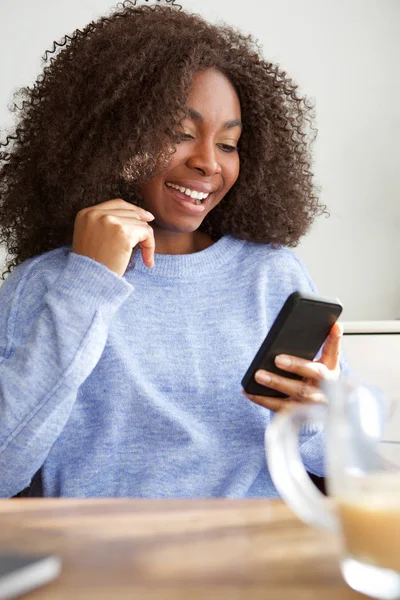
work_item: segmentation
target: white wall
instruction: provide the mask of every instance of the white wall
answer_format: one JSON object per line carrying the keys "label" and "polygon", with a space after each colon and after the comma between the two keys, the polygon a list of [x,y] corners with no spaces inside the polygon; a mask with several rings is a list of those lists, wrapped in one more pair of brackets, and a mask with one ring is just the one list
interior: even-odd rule
{"label": "white wall", "polygon": [[[400,319],[400,272],[398,264],[400,253],[400,177],[398,141],[400,137],[400,37],[398,33],[400,21],[400,1],[393,0],[248,0],[244,3],[230,0],[181,0],[184,7],[213,21],[222,20],[256,36],[263,45],[264,56],[277,62],[301,84],[302,91],[315,100],[319,135],[315,148],[315,177],[322,188],[322,200],[330,208],[331,218],[321,217],[298,249],[322,293],[340,297],[345,307],[345,320],[366,319]],[[0,19],[2,35],[0,39],[0,123],[7,127],[11,122],[6,107],[11,100],[14,87],[33,82],[40,70],[40,57],[53,41],[107,12],[114,3],[109,0],[21,0],[17,3],[0,3]]]}

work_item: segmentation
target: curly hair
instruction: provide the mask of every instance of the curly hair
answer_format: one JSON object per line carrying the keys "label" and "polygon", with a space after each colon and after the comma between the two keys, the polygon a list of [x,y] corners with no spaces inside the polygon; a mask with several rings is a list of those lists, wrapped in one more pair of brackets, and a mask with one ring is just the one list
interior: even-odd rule
{"label": "curly hair", "polygon": [[312,108],[307,99],[299,95],[297,85],[276,65],[263,59],[257,41],[227,26],[210,24],[198,15],[186,13],[171,0],[153,5],[140,5],[134,0],[117,5],[109,17],[103,17],[57,42],[44,55],[44,70],[32,87],[19,90],[20,106],[13,104],[18,117],[15,132],[1,143],[0,164],[0,242],[6,245],[9,255],[6,273],[26,259],[58,247],[71,245],[75,216],[80,209],[117,197],[141,205],[140,186],[154,176],[169,157],[177,142],[177,132],[184,116],[187,97],[195,73],[210,68],[218,70],[228,78],[239,96],[244,127],[239,146],[241,166],[238,180],[219,205],[205,218],[200,228],[215,240],[226,234],[251,241],[295,246],[316,216],[326,209],[318,200],[311,170],[310,144],[315,134],[312,124]]}

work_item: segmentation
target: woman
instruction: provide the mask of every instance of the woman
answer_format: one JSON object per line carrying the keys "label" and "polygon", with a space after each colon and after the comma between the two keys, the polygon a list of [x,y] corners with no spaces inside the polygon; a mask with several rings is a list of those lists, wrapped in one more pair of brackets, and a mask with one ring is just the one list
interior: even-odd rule
{"label": "woman", "polygon": [[[294,290],[315,290],[304,266],[286,246],[295,246],[321,208],[314,192],[306,136],[309,109],[286,74],[260,57],[254,42],[228,28],[214,26],[173,6],[124,4],[117,11],[54,45],[52,58],[33,88],[26,90],[15,135],[7,140],[0,180],[1,240],[7,244],[11,257],[8,266],[12,272],[0,289],[0,496],[11,496],[30,485],[29,494],[50,496],[241,497],[277,495],[264,460],[263,433],[273,413],[290,403],[322,401],[319,380],[339,374],[340,327],[333,327],[318,363],[291,358],[285,370],[303,375],[302,382],[258,372],[257,381],[289,394],[289,400],[242,396],[240,380],[287,296]],[[301,450],[309,472],[322,475],[322,438],[312,427],[303,434]]]}

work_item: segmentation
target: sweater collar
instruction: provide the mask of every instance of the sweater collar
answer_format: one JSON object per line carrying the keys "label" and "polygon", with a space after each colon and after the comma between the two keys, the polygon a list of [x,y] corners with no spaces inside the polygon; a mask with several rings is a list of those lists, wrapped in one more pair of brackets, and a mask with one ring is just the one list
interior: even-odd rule
{"label": "sweater collar", "polygon": [[130,266],[126,275],[131,271],[145,273],[150,276],[156,276],[170,278],[195,278],[200,275],[212,272],[229,261],[244,245],[245,241],[234,238],[230,236],[224,236],[204,250],[194,253],[181,255],[155,254],[155,264],[153,268],[146,267],[143,262],[141,252],[137,250],[133,253]]}

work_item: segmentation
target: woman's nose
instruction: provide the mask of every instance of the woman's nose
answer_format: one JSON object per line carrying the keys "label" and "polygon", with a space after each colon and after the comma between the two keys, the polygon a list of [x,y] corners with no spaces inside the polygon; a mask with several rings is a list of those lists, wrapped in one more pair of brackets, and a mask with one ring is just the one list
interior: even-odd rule
{"label": "woman's nose", "polygon": [[217,154],[217,149],[214,143],[204,142],[195,145],[191,154],[187,160],[187,165],[191,168],[201,171],[206,176],[210,176],[216,174],[221,173],[221,166]]}

